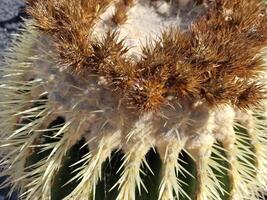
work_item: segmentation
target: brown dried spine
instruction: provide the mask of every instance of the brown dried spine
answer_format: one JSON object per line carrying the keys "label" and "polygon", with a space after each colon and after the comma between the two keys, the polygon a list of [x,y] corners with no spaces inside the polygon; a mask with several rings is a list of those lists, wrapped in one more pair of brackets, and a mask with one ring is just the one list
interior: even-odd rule
{"label": "brown dried spine", "polygon": [[117,3],[115,7],[115,12],[113,18],[112,16],[112,21],[115,23],[113,24],[120,25],[126,22],[127,18],[127,11],[128,11],[130,7],[134,5],[134,0],[121,0],[118,2]]}
{"label": "brown dried spine", "polygon": [[[231,104],[241,109],[246,109],[258,105],[265,95],[260,74],[264,70],[262,57],[260,55],[261,50],[267,45],[267,25],[266,8],[261,0],[217,0],[210,3],[207,13],[191,26],[187,32],[183,33],[176,29],[166,30],[161,39],[154,47],[147,46],[143,47],[142,59],[135,62],[127,60],[125,56],[127,50],[122,41],[118,41],[115,33],[109,32],[103,42],[95,42],[90,39],[93,26],[96,20],[112,0],[91,0],[87,1],[81,0],[45,0],[43,1],[29,1],[28,13],[35,19],[37,28],[53,38],[54,43],[57,48],[60,63],[67,65],[69,70],[74,74],[85,77],[89,74],[95,73],[107,78],[111,90],[117,89],[121,90],[121,97],[128,106],[145,110],[156,110],[162,106],[169,103],[170,96],[177,101],[181,99],[188,99],[192,101],[202,101],[207,102],[212,106],[218,106],[222,104]],[[120,24],[126,21],[127,4],[123,4],[123,11],[121,16],[115,14],[115,23]],[[123,1],[128,2],[131,6],[131,1]]]}

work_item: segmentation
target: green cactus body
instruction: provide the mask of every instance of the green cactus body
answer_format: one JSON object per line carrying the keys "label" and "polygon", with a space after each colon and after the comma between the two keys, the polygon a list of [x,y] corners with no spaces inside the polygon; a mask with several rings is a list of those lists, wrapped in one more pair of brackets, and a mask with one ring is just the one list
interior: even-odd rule
{"label": "green cactus body", "polygon": [[264,194],[267,183],[267,149],[265,95],[265,65],[264,50],[267,40],[266,31],[267,27],[266,6],[259,0],[220,0],[212,2],[171,1],[151,0],[142,1],[74,0],[57,1],[53,0],[33,1],[28,0],[28,11],[34,20],[26,20],[25,27],[14,42],[13,46],[5,56],[5,62],[1,68],[0,103],[1,168],[3,176],[8,176],[7,181],[1,186],[11,186],[11,191],[19,190],[21,199],[30,200],[191,200],[236,200],[257,199]]}

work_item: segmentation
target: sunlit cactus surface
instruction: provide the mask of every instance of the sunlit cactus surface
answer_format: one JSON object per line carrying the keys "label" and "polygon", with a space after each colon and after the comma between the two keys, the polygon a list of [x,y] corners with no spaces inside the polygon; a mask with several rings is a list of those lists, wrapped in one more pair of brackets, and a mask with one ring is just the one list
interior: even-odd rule
{"label": "sunlit cactus surface", "polygon": [[5,53],[5,61],[1,64],[0,95],[0,128],[1,176],[6,176],[6,181],[0,184],[4,187],[10,187],[10,194],[17,191],[21,200],[256,200],[264,196],[267,185],[267,157],[266,68],[267,25],[266,4],[261,0],[206,0],[201,1],[183,0],[27,0],[27,11],[29,18],[25,20],[25,25],[13,42],[13,46]]}

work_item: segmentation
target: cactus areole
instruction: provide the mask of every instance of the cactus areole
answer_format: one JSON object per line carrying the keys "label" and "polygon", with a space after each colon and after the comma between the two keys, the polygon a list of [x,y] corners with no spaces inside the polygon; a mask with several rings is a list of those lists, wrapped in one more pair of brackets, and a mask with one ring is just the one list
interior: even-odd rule
{"label": "cactus areole", "polygon": [[267,185],[267,161],[266,68],[267,23],[266,4],[261,0],[208,0],[204,1],[182,0],[27,0],[27,11],[30,17],[25,22],[25,26],[14,40],[13,45],[5,55],[5,60],[1,66],[0,93],[0,128],[1,176],[8,177],[1,187],[10,187],[10,194],[14,191],[19,191],[20,199],[31,200],[196,200],[255,200],[264,195]]}

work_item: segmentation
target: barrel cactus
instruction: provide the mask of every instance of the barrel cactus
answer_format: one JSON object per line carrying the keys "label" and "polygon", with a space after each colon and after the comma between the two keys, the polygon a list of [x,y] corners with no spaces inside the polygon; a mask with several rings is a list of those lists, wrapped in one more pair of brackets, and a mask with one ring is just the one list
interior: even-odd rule
{"label": "barrel cactus", "polygon": [[27,12],[31,18],[25,20],[25,26],[14,40],[12,48],[5,54],[5,60],[1,67],[0,92],[0,128],[1,176],[7,177],[2,187],[11,187],[10,192],[19,191],[20,199],[31,200],[173,200],[233,200],[258,199],[263,196],[267,185],[266,80],[266,63],[267,25],[266,4],[261,0],[215,0],[211,1],[173,0],[27,0]]}

